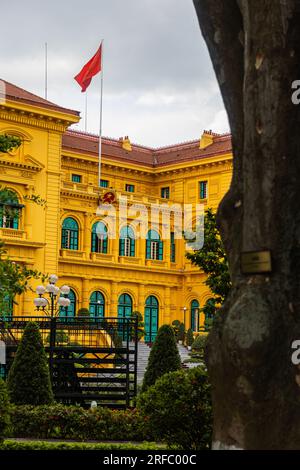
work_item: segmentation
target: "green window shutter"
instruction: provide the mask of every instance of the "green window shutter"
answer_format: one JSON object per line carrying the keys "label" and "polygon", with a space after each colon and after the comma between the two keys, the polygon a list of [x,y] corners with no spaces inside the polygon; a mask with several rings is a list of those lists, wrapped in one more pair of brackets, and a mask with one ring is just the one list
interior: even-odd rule
{"label": "green window shutter", "polygon": [[107,188],[108,188],[109,184],[109,182],[110,181],[106,180],[101,179],[100,182],[100,187]]}
{"label": "green window shutter", "polygon": [[79,183],[81,183],[82,179],[81,175],[73,174],[72,175],[72,182]]}
{"label": "green window shutter", "polygon": [[160,240],[158,243],[158,260],[163,260],[163,241]]}
{"label": "green window shutter", "polygon": [[125,240],[124,238],[120,238],[119,243],[119,256],[125,256]]}
{"label": "green window shutter", "polygon": [[151,240],[147,239],[146,242],[146,259],[151,259]]}
{"label": "green window shutter", "polygon": [[176,258],[176,249],[175,240],[175,236],[174,232],[171,232],[171,237],[170,241],[171,245],[171,251],[170,255],[171,259],[171,262],[175,262]]}
{"label": "green window shutter", "polygon": [[207,181],[201,181],[200,184],[200,199],[206,199],[207,197]]}
{"label": "green window shutter", "polygon": [[135,256],[135,240],[133,239],[131,239],[130,246],[130,256],[133,257]]}

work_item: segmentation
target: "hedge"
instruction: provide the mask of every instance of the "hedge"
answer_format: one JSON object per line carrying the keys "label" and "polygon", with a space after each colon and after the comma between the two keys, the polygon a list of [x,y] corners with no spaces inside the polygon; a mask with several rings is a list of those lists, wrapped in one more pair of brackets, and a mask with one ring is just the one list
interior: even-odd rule
{"label": "hedge", "polygon": [[149,434],[153,435],[153,439],[166,442],[168,446],[175,445],[184,450],[202,450],[209,449],[211,444],[212,424],[211,390],[206,371],[199,366],[186,372],[182,370],[166,374],[157,380],[156,383],[139,396],[137,404],[140,414],[144,417],[145,425]]}
{"label": "hedge", "polygon": [[11,420],[12,426],[11,437],[45,439],[53,438],[83,440],[112,441],[136,441],[153,440],[151,434],[145,431],[144,420],[136,410],[113,410],[106,408],[97,408],[95,411],[87,410],[78,406],[67,406],[60,404],[53,405],[43,405],[35,407],[28,405],[12,407],[11,414]]}
{"label": "hedge", "polygon": [[97,443],[93,444],[89,443],[47,442],[39,441],[23,441],[5,440],[0,447],[0,451],[5,450],[13,451],[18,450],[39,450],[48,451],[55,450],[53,451],[62,450],[108,450],[106,451],[115,450],[160,450],[166,448],[160,444],[149,442],[145,442],[137,444],[135,443]]}

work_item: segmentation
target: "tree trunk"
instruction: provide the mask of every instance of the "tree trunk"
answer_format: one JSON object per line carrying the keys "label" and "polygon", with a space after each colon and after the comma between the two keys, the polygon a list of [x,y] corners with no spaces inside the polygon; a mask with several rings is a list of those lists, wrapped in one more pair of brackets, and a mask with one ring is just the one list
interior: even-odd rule
{"label": "tree trunk", "polygon": [[[233,286],[231,294],[217,317],[209,338],[206,356],[213,392],[214,424],[214,448],[269,449],[300,449],[300,369],[291,362],[291,343],[300,337],[300,107],[292,103],[292,82],[300,78],[300,0],[194,0],[201,30],[209,50],[229,118],[233,142],[234,167],[232,183],[229,191],[221,203],[218,213],[218,221],[229,260]],[[246,275],[241,272],[241,252],[265,250],[272,252],[272,272],[268,274]]]}

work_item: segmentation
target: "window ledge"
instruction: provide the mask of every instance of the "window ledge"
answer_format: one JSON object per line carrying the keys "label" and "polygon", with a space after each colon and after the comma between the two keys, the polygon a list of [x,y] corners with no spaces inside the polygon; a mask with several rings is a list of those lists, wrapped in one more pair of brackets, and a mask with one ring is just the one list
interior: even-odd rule
{"label": "window ledge", "polygon": [[141,262],[141,258],[132,257],[128,256],[119,256],[119,263],[122,264],[140,264]]}
{"label": "window ledge", "polygon": [[93,261],[107,261],[111,262],[113,258],[114,257],[110,254],[108,254],[92,252],[90,254],[90,259]]}
{"label": "window ledge", "polygon": [[147,259],[146,262],[146,266],[153,266],[166,267],[167,265],[167,263],[165,261],[161,260],[157,260]]}
{"label": "window ledge", "polygon": [[80,251],[76,250],[64,249],[60,249],[60,254],[62,258],[75,258],[84,259],[85,257],[85,252]]}

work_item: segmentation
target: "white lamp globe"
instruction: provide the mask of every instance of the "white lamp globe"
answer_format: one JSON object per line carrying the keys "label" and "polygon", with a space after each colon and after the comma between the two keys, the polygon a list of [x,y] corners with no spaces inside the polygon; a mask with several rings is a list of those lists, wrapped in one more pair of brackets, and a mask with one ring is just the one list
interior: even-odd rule
{"label": "white lamp globe", "polygon": [[48,303],[47,301],[48,300],[44,298],[40,298],[40,307],[46,307]]}
{"label": "white lamp globe", "polygon": [[71,302],[70,299],[66,298],[65,299],[65,306],[68,307],[69,306]]}
{"label": "white lamp globe", "polygon": [[38,295],[42,295],[46,292],[46,288],[42,285],[39,285],[38,287],[37,285],[36,292]]}
{"label": "white lamp globe", "polygon": [[49,293],[54,293],[55,287],[55,285],[53,284],[48,284],[46,287],[46,291]]}
{"label": "white lamp globe", "polygon": [[70,287],[66,285],[63,285],[60,290],[61,290],[61,293],[65,295],[68,295],[70,292]]}
{"label": "white lamp globe", "polygon": [[33,304],[37,307],[40,307],[41,305],[41,300],[43,300],[39,297],[40,298],[35,298],[33,302],[35,303]]}
{"label": "white lamp globe", "polygon": [[53,294],[56,296],[60,293],[60,288],[56,286],[54,286]]}
{"label": "white lamp globe", "polygon": [[49,276],[49,280],[51,284],[55,284],[58,280],[58,276],[54,274],[52,274]]}
{"label": "white lamp globe", "polygon": [[58,305],[64,307],[65,305],[65,300],[67,300],[63,297],[59,297],[58,300]]}

